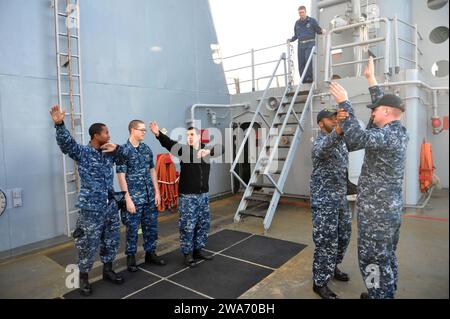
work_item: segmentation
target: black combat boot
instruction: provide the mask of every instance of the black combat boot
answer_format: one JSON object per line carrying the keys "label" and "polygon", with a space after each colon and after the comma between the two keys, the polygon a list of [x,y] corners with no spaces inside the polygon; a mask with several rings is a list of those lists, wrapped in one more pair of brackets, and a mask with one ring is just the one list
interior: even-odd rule
{"label": "black combat boot", "polygon": [[115,273],[112,269],[112,262],[107,262],[109,263],[105,263],[103,269],[103,279],[119,285],[124,283],[124,278],[119,275]]}
{"label": "black combat boot", "polygon": [[348,274],[345,273],[338,269],[336,266],[334,274],[334,279],[345,282],[349,281],[349,277]]}
{"label": "black combat boot", "polygon": [[184,261],[183,263],[184,265],[189,267],[192,268],[196,266],[196,262],[195,261],[190,253],[186,254],[184,254]]}
{"label": "black combat boot", "polygon": [[138,268],[136,264],[135,255],[130,255],[128,256],[127,257],[127,270],[130,272],[134,272],[138,271]]}
{"label": "black combat boot", "polygon": [[147,263],[151,263],[161,266],[167,265],[166,264],[165,260],[160,257],[155,254],[157,253],[151,252],[146,252],[145,257],[145,262]]}
{"label": "black combat boot", "polygon": [[79,277],[79,293],[83,296],[90,296],[92,293],[92,289],[90,284],[88,280],[88,273],[86,273],[80,272]]}
{"label": "black combat boot", "polygon": [[213,256],[211,255],[205,255],[201,249],[195,249],[193,253],[193,258],[196,260],[212,260],[213,258]]}
{"label": "black combat boot", "polygon": [[327,285],[323,286],[318,286],[315,284],[313,284],[313,288],[314,292],[318,294],[322,299],[338,299],[337,295],[332,291],[329,289]]}
{"label": "black combat boot", "polygon": [[369,296],[370,295],[366,292],[363,292],[362,294],[361,292],[360,299],[370,299]]}

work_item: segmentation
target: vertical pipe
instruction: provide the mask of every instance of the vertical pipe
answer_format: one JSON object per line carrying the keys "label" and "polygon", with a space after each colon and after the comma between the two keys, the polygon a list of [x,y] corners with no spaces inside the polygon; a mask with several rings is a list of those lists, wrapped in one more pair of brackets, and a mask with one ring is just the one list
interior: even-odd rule
{"label": "vertical pipe", "polygon": [[[233,157],[234,155],[234,151],[233,153],[234,148],[233,133],[233,121],[231,121],[229,127],[229,145],[230,159],[230,163],[233,163],[234,159]],[[234,179],[233,174],[230,174],[231,184],[231,190],[233,194],[235,193],[234,188]]]}
{"label": "vertical pipe", "polygon": [[290,43],[288,39],[287,44],[287,61],[285,58],[284,63],[285,82],[285,86],[288,87],[289,83],[289,79],[291,72],[291,66],[290,62],[291,60]]}
{"label": "vertical pipe", "polygon": [[254,93],[255,89],[255,63],[254,54],[254,50],[252,47],[251,52],[251,64],[252,80],[252,90]]}
{"label": "vertical pipe", "polygon": [[398,18],[396,14],[394,17],[393,28],[394,28],[393,32],[394,42],[395,62],[395,73],[398,74],[400,70],[400,53],[399,42],[398,37],[399,39],[398,26]]}
{"label": "vertical pipe", "polygon": [[[360,22],[361,12],[361,5],[360,0],[352,0],[352,17],[353,23],[358,23]],[[354,48],[354,61],[358,61],[362,60],[362,48],[361,46],[357,46],[355,47]],[[354,42],[357,42],[362,41],[361,36],[361,26],[358,26],[354,31],[353,36]],[[362,66],[360,63],[356,63],[355,66],[355,73],[357,77],[361,76]]]}
{"label": "vertical pipe", "polygon": [[325,68],[324,81],[329,81],[330,79],[330,66],[331,48],[331,37],[332,31],[331,31],[325,36],[327,37],[327,41],[325,51]]}
{"label": "vertical pipe", "polygon": [[236,94],[240,94],[240,85],[239,78],[234,78],[234,81]]}
{"label": "vertical pipe", "polygon": [[438,103],[437,90],[433,90],[432,93],[432,101],[433,113],[433,117],[439,117],[438,112]]}
{"label": "vertical pipe", "polygon": [[414,24],[414,34],[415,52],[415,68],[418,69],[419,67],[419,58],[418,37],[418,28],[417,24]]}
{"label": "vertical pipe", "polygon": [[390,21],[387,19],[383,19],[381,20],[385,22],[386,33],[385,38],[385,66],[384,71],[385,75],[390,75],[391,72],[390,71],[391,56],[390,47],[391,36]]}

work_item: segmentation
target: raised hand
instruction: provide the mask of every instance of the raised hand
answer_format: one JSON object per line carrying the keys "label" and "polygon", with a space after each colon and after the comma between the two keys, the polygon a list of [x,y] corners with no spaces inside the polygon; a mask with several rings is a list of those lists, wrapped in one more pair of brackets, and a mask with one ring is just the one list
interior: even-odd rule
{"label": "raised hand", "polygon": [[150,121],[149,127],[153,134],[157,137],[159,136],[159,129],[158,125],[156,121],[152,121],[151,123]]}
{"label": "raised hand", "polygon": [[117,148],[117,144],[109,143],[107,143],[103,145],[100,148],[102,149],[103,153],[109,153],[114,152]]}
{"label": "raised hand", "polygon": [[339,123],[343,121],[348,118],[349,115],[348,112],[343,109],[339,109],[337,112],[336,117],[336,119],[338,122]]}
{"label": "raised hand", "polygon": [[372,56],[370,56],[369,59],[368,63],[365,68],[364,73],[364,74],[367,79],[369,79],[375,76],[374,65],[374,61]]}
{"label": "raised hand", "polygon": [[62,123],[64,121],[65,115],[65,110],[61,110],[60,106],[56,105],[54,105],[49,111],[53,121],[54,121],[54,123],[58,125]]}
{"label": "raised hand", "polygon": [[348,96],[347,92],[342,86],[335,82],[332,82],[330,85],[330,94],[334,97],[335,101],[339,104],[348,100]]}
{"label": "raised hand", "polygon": [[373,57],[371,56],[370,55],[369,60],[367,65],[365,68],[364,72],[365,76],[367,79],[370,87],[376,86],[378,84],[375,76],[374,63]]}
{"label": "raised hand", "polygon": [[198,159],[202,158],[206,156],[210,155],[211,151],[206,149],[202,149],[198,151],[197,156]]}

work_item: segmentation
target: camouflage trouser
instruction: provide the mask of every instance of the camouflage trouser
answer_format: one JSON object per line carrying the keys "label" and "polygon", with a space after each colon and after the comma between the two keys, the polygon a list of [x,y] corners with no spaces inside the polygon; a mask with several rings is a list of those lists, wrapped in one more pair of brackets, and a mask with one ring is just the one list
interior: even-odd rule
{"label": "camouflage trouser", "polygon": [[136,205],[136,213],[132,214],[128,212],[125,213],[123,222],[126,226],[126,244],[125,255],[135,255],[137,250],[138,233],[139,223],[141,226],[144,243],[143,247],[145,252],[154,252],[156,248],[158,235],[157,231],[158,219],[158,213],[153,200],[150,204]]}
{"label": "camouflage trouser", "polygon": [[351,233],[351,215],[347,200],[341,208],[321,207],[312,207],[313,239],[315,246],[313,265],[313,279],[315,284],[319,286],[325,286],[333,276],[336,266],[342,262],[346,251],[350,241]]}
{"label": "camouflage trouser", "polygon": [[181,252],[185,254],[190,253],[195,249],[200,249],[205,247],[207,240],[210,223],[210,219],[209,198],[207,193],[201,194],[181,194],[179,198],[179,207],[180,217],[179,221],[180,239],[180,244]]}
{"label": "camouflage trouser", "polygon": [[359,266],[370,297],[374,299],[390,299],[394,298],[397,288],[398,274],[398,264],[395,252],[398,244],[401,222],[401,217],[400,212],[379,213],[372,210],[370,211],[358,210],[358,252]]}
{"label": "camouflage trouser", "polygon": [[115,258],[119,247],[120,239],[120,219],[116,202],[112,201],[105,211],[99,211],[81,210],[77,222],[77,229],[81,230],[81,235],[75,239],[75,245],[78,250],[78,265],[80,272],[90,272],[95,261],[98,246],[100,245],[100,259],[102,263],[112,262]]}

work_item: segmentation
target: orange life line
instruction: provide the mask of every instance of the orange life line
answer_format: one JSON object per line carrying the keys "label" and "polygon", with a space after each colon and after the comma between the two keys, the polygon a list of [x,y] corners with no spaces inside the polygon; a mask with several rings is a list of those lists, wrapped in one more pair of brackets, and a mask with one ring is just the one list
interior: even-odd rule
{"label": "orange life line", "polygon": [[171,209],[178,207],[178,191],[179,177],[176,171],[175,165],[172,160],[169,152],[165,154],[158,154],[157,159],[156,171],[158,180],[158,184],[160,192],[161,198],[161,203],[157,211],[162,212],[166,210],[166,208]]}
{"label": "orange life line", "polygon": [[435,168],[433,162],[432,151],[431,144],[424,141],[421,146],[420,163],[419,176],[420,186],[421,192],[425,192],[432,186],[434,173]]}

